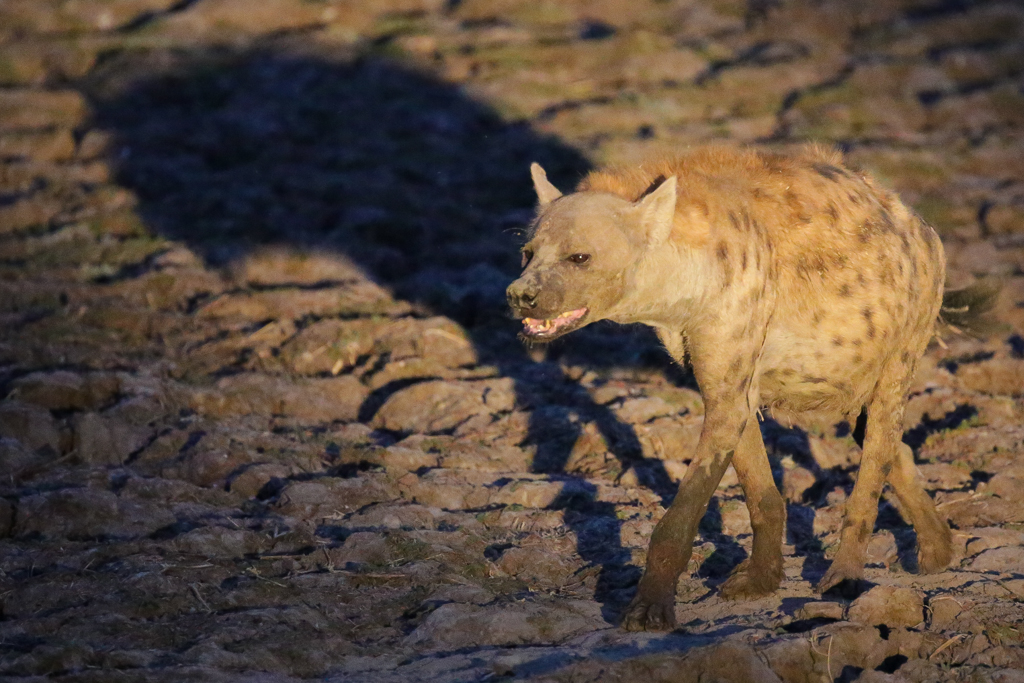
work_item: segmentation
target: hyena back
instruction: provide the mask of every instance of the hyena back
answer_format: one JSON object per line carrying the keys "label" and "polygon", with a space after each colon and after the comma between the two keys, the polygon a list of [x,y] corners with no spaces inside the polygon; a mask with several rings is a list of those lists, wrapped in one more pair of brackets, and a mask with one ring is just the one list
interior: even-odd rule
{"label": "hyena back", "polygon": [[705,403],[705,419],[696,451],[675,500],[653,532],[645,573],[622,621],[627,629],[662,629],[674,626],[675,585],[689,558],[697,526],[728,464],[734,465],[744,491],[754,534],[751,556],[736,568],[720,591],[729,598],[757,597],[773,592],[781,583],[784,503],[774,484],[756,416],[762,406],[781,419],[808,416],[855,416],[866,406],[867,419],[860,470],[847,506],[838,554],[817,587],[822,592],[846,579],[860,578],[883,484],[889,482],[918,534],[920,571],[940,571],[952,560],[950,531],[921,485],[910,449],[901,441],[905,403],[916,366],[934,332],[943,298],[944,252],[936,233],[892,195],[865,175],[846,169],[835,152],[812,147],[790,156],[754,149],[702,148],[680,156],[590,173],[572,194],[562,196],[536,164],[531,168],[540,208],[523,250],[524,272],[508,289],[509,304],[524,322],[523,336],[547,341],[599,319],[652,325],[670,354],[681,363],[688,357]]}

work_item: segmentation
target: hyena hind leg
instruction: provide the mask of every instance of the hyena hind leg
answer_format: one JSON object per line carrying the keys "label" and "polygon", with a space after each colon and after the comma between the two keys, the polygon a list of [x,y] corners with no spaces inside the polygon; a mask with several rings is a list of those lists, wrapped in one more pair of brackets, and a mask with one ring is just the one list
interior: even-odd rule
{"label": "hyena hind leg", "polygon": [[867,547],[871,538],[878,511],[878,504],[885,482],[892,474],[897,463],[905,407],[902,388],[906,381],[905,376],[897,374],[902,368],[890,367],[887,372],[883,371],[878,387],[888,387],[889,391],[876,391],[868,406],[862,458],[853,491],[847,501],[839,547],[831,565],[816,587],[819,592],[824,592],[845,580],[857,580],[863,578]]}
{"label": "hyena hind leg", "polygon": [[949,526],[940,516],[932,499],[924,489],[914,462],[912,450],[906,443],[900,443],[897,460],[888,478],[900,505],[901,512],[913,526],[917,536],[918,546],[918,572],[923,573],[933,573],[941,571],[949,565],[953,558],[952,535]]}
{"label": "hyena hind leg", "polygon": [[737,566],[720,589],[720,595],[727,599],[754,599],[768,595],[777,590],[783,578],[782,546],[784,530],[785,506],[782,497],[775,485],[757,418],[752,416],[745,427],[732,461],[742,487],[750,516],[753,533],[753,544],[750,557]]}

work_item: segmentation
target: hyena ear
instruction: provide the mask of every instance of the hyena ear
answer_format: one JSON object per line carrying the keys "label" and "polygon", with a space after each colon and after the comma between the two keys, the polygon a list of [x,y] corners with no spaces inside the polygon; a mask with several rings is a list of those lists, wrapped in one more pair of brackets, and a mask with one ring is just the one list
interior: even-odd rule
{"label": "hyena ear", "polygon": [[673,176],[661,183],[659,187],[636,203],[636,207],[639,211],[641,224],[646,232],[649,247],[658,246],[667,240],[673,228],[677,195],[677,178]]}
{"label": "hyena ear", "polygon": [[544,170],[538,163],[534,162],[530,168],[535,190],[538,197],[539,206],[543,208],[552,201],[562,196],[562,194],[548,179]]}

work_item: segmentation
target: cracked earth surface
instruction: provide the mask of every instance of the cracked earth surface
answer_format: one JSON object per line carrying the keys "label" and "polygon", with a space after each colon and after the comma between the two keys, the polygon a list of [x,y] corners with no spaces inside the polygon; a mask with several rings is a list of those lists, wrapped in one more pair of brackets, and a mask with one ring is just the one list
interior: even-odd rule
{"label": "cracked earth surface", "polygon": [[[854,2],[382,0],[357,3],[304,0],[8,0],[0,6],[0,614],[0,677],[14,681],[636,681],[1024,681],[1024,46],[1024,9],[1012,2],[918,0]],[[791,429],[767,419],[762,426],[776,478],[788,504],[785,580],[778,594],[758,601],[724,602],[716,588],[750,548],[750,523],[731,469],[715,495],[679,590],[675,633],[626,634],[615,626],[638,581],[650,533],[685,469],[701,426],[702,405],[694,383],[645,330],[595,325],[546,348],[524,348],[504,307],[504,289],[518,268],[517,232],[532,216],[528,163],[539,160],[562,188],[595,164],[633,161],[654,150],[718,140],[785,147],[812,140],[840,145],[851,164],[872,172],[933,223],[944,239],[954,286],[985,275],[1002,278],[998,331],[985,341],[953,336],[930,348],[910,398],[905,435],[940,510],[954,528],[957,560],[944,574],[916,575],[914,535],[889,499],[882,502],[864,583],[821,597],[811,590],[832,556],[859,455],[847,424]]]}

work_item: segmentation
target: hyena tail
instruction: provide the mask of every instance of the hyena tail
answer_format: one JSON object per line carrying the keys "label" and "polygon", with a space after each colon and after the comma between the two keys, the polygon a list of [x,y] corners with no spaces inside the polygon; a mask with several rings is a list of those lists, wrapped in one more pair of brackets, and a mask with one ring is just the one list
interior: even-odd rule
{"label": "hyena tail", "polygon": [[1001,283],[995,280],[980,280],[964,288],[944,291],[939,318],[940,324],[951,331],[963,333],[975,337],[982,338],[990,336],[1000,331],[1003,326],[989,314],[995,306],[1002,287]]}

